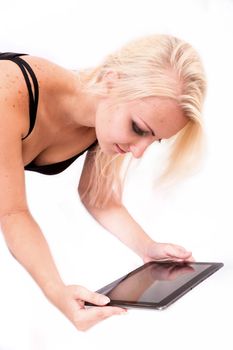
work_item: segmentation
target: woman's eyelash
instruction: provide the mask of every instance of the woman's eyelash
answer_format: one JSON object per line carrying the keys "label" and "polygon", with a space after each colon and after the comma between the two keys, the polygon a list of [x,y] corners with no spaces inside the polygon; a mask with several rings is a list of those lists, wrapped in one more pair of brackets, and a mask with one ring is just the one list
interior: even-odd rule
{"label": "woman's eyelash", "polygon": [[141,136],[144,136],[148,134],[148,131],[145,131],[143,130],[139,127],[138,126],[135,122],[132,122],[132,128],[134,132]]}

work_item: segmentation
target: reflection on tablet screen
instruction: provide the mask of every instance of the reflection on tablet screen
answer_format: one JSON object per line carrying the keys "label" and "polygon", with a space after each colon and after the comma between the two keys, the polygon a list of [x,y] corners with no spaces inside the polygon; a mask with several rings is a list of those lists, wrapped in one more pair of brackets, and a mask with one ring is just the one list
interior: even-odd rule
{"label": "reflection on tablet screen", "polygon": [[151,302],[158,303],[180,287],[211,266],[210,264],[201,265],[189,263],[190,264],[179,264],[181,263],[174,264],[166,263],[160,264],[158,263],[148,264],[146,268],[135,273],[130,274],[116,283],[112,290],[105,293],[113,300],[122,300],[132,302],[136,301],[141,302]]}

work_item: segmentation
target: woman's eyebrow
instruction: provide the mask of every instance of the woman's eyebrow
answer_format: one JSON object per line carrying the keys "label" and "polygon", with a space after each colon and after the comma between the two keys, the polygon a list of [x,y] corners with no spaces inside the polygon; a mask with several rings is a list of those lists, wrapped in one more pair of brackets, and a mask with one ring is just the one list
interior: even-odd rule
{"label": "woman's eyebrow", "polygon": [[155,135],[155,133],[154,132],[144,120],[143,122],[151,132],[154,137]]}

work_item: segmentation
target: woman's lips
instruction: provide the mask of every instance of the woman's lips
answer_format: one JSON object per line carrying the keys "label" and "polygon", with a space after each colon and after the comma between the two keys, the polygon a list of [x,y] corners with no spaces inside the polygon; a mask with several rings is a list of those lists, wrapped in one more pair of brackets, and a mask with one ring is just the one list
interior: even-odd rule
{"label": "woman's lips", "polygon": [[123,154],[127,152],[123,150],[122,150],[118,144],[115,144],[117,151],[117,152]]}

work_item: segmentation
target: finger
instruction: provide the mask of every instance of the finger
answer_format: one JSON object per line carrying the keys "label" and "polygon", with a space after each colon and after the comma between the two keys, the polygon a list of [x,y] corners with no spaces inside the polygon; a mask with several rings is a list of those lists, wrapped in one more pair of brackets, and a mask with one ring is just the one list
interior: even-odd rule
{"label": "finger", "polygon": [[175,262],[191,263],[196,261],[195,260],[192,255],[190,257],[186,258],[180,258],[174,257],[169,259]]}
{"label": "finger", "polygon": [[178,255],[176,261],[181,261],[190,262],[194,262],[195,260],[192,255],[192,252],[190,252],[186,251],[186,254],[184,253],[178,257]]}
{"label": "finger", "polygon": [[185,259],[185,261],[190,262],[195,262],[195,260],[193,256],[191,255],[189,258]]}
{"label": "finger", "polygon": [[74,294],[75,298],[77,298],[91,303],[100,306],[105,305],[110,302],[110,299],[106,296],[102,294],[94,292],[91,291],[82,286],[78,286],[76,289]]}
{"label": "finger", "polygon": [[170,255],[168,256],[177,259],[187,259],[191,258],[192,254],[192,252],[188,251],[184,248],[180,246],[176,245],[168,245],[166,251],[167,255]]}
{"label": "finger", "polygon": [[84,327],[87,329],[93,326],[99,322],[104,320],[114,315],[119,315],[126,314],[127,310],[124,309],[119,307],[112,307],[108,306],[106,307],[94,307],[89,309],[83,310],[79,310],[81,311],[80,316],[82,319],[82,324],[86,326]]}

